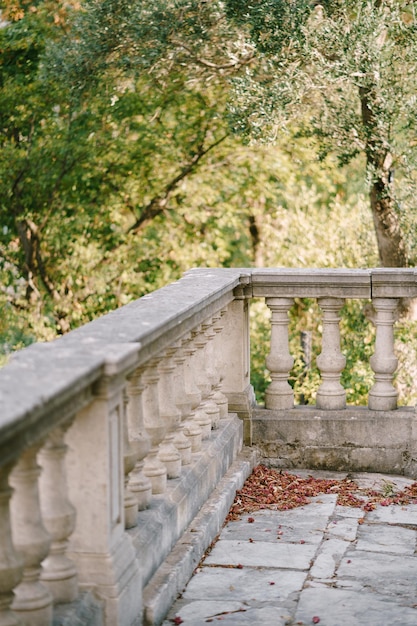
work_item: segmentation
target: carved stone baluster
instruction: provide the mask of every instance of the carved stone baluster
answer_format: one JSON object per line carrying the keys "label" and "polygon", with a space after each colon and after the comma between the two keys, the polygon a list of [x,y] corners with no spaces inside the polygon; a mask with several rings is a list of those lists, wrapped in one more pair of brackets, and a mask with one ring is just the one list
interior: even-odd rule
{"label": "carved stone baluster", "polygon": [[158,384],[159,378],[158,367],[159,359],[152,359],[149,363],[143,375],[144,389],[142,394],[145,428],[151,440],[151,448],[145,460],[143,473],[151,480],[153,494],[161,494],[166,491],[167,483],[167,470],[164,464],[158,459],[159,446],[164,438],[167,428],[167,424],[161,420],[159,410]]}
{"label": "carved stone baluster", "polygon": [[13,590],[20,582],[22,578],[23,568],[23,561],[20,555],[15,549],[12,539],[10,512],[10,500],[12,492],[8,483],[8,478],[11,471],[11,466],[7,466],[0,468],[0,626],[18,626],[20,623],[17,616],[11,611],[10,607],[14,598]]}
{"label": "carved stone baluster", "polygon": [[213,345],[213,352],[215,367],[214,369],[215,375],[213,382],[214,391],[213,392],[213,399],[219,407],[220,419],[228,418],[228,400],[225,394],[222,392],[221,387],[223,378],[222,363],[219,353],[222,349],[221,341],[222,339],[221,334],[224,326],[222,320],[223,315],[226,313],[226,309],[224,309],[213,316],[213,328],[215,335]]}
{"label": "carved stone baluster", "polygon": [[128,379],[127,391],[129,399],[127,407],[127,414],[128,430],[130,445],[135,450],[136,458],[136,463],[130,474],[129,481],[129,488],[136,498],[138,510],[144,510],[149,506],[152,494],[152,488],[151,481],[145,475],[143,471],[144,464],[144,460],[150,449],[150,439],[145,429],[142,402],[142,394],[144,387],[142,380],[143,369],[138,368]]}
{"label": "carved stone baluster", "polygon": [[164,355],[159,364],[158,370],[160,375],[158,384],[159,396],[159,410],[161,419],[167,424],[167,432],[160,446],[158,457],[166,465],[168,478],[178,478],[181,473],[181,456],[174,444],[174,439],[181,420],[181,413],[176,406],[175,402],[174,379],[173,374],[175,370],[175,365],[172,358],[177,348],[173,347],[166,350]]}
{"label": "carved stone baluster", "polygon": [[339,323],[340,319],[339,312],[344,303],[344,299],[324,297],[318,299],[318,303],[323,313],[322,352],[317,358],[317,365],[321,371],[322,383],[317,391],[316,404],[317,408],[331,410],[344,409],[346,405],[346,394],[344,389],[340,383],[340,375],[346,364],[346,360],[340,349],[340,336]]}
{"label": "carved stone baluster", "polygon": [[65,433],[71,424],[70,423],[57,427],[51,434],[39,454],[38,459],[42,469],[39,480],[40,498],[43,522],[52,540],[49,556],[43,561],[41,579],[52,594],[55,602],[71,602],[76,599],[78,592],[77,570],[73,561],[69,559],[66,553],[68,545],[68,539],[74,530],[76,521],[76,510],[69,500],[65,459],[67,448],[65,441]]}
{"label": "carved stone baluster", "polygon": [[205,373],[210,384],[210,390],[204,401],[204,407],[206,411],[211,418],[212,422],[212,428],[217,429],[220,418],[220,409],[214,398],[215,387],[219,382],[219,373],[216,366],[214,347],[214,339],[216,335],[214,328],[214,319],[212,318],[201,325],[207,338],[205,349],[204,356]]}
{"label": "carved stone baluster", "polygon": [[294,360],[289,351],[288,336],[288,314],[289,310],[293,304],[293,299],[289,298],[266,298],[266,304],[270,308],[272,313],[271,320],[271,350],[266,360],[266,364],[270,372],[271,378],[271,383],[266,390],[265,405],[267,409],[289,409],[294,407],[294,394],[292,389],[288,382],[289,373],[293,365]]}
{"label": "carved stone baluster", "polygon": [[206,347],[208,340],[205,331],[208,325],[204,323],[192,331],[193,340],[197,349],[194,355],[193,362],[195,369],[195,378],[197,386],[201,393],[202,398],[200,403],[196,410],[196,419],[203,431],[203,440],[210,436],[212,427],[218,422],[219,416],[219,411],[217,405],[209,399],[210,394],[212,390],[211,384],[206,371]]}
{"label": "carved stone baluster", "polygon": [[127,529],[132,528],[137,525],[137,518],[138,506],[136,498],[130,489],[129,482],[130,474],[136,464],[137,456],[135,448],[131,445],[129,437],[127,414],[127,408],[129,401],[129,397],[126,388],[123,393],[124,404],[123,419],[123,449],[124,471],[124,498],[125,528]]}
{"label": "carved stone baluster", "polygon": [[201,393],[196,384],[194,376],[194,355],[197,349],[194,343],[192,334],[188,333],[183,340],[183,351],[185,358],[183,369],[185,393],[187,399],[191,405],[191,413],[189,419],[185,419],[184,430],[185,436],[190,440],[192,453],[196,453],[200,451],[202,446],[202,430],[197,420],[195,412],[201,401]]}
{"label": "carved stone baluster", "polygon": [[23,556],[24,566],[22,582],[14,589],[15,597],[12,608],[18,615],[21,622],[26,626],[46,626],[52,623],[52,595],[49,590],[40,580],[42,561],[47,557],[51,541],[50,536],[43,525],[39,500],[38,481],[40,470],[36,458],[40,445],[27,449],[21,456],[10,476],[10,483],[14,491],[11,501],[12,525],[13,542],[17,549]]}
{"label": "carved stone baluster", "polygon": [[368,404],[369,409],[374,410],[392,410],[397,408],[397,403],[398,393],[392,383],[394,374],[398,365],[398,361],[394,352],[394,324],[397,319],[397,311],[399,300],[386,298],[375,298],[372,303],[375,311],[375,316],[369,316],[376,328],[375,352],[370,360],[371,367],[375,374],[375,382],[369,393]]}
{"label": "carved stone baluster", "polygon": [[174,378],[174,383],[175,403],[181,415],[180,423],[174,438],[174,444],[181,456],[181,462],[183,466],[191,463],[191,440],[185,435],[184,431],[185,423],[191,419],[191,400],[186,396],[184,373],[184,365],[186,358],[183,347],[183,342],[178,342],[173,358],[175,363]]}

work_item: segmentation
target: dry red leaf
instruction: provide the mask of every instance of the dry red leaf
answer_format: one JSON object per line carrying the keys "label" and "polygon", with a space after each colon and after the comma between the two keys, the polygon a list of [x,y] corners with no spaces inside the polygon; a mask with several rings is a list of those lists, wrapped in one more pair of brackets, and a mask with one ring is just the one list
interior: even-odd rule
{"label": "dry red leaf", "polygon": [[[417,502],[417,482],[390,497],[371,489],[360,488],[358,484],[348,478],[342,480],[314,478],[312,475],[305,478],[287,472],[273,469],[259,464],[246,481],[242,489],[237,492],[235,500],[230,510],[227,521],[238,519],[241,515],[263,509],[288,510],[310,503],[310,498],[323,494],[337,494],[337,501],[338,505],[360,508],[366,511],[374,510],[379,503],[385,506],[393,504],[404,505]],[[249,524],[254,519],[248,518]]]}
{"label": "dry red leaf", "polygon": [[179,625],[183,623],[183,621],[181,617],[179,616],[177,616],[171,620],[175,625]]}
{"label": "dry red leaf", "polygon": [[312,619],[312,621],[314,624],[318,624],[320,622],[320,618],[318,616],[314,616]]}

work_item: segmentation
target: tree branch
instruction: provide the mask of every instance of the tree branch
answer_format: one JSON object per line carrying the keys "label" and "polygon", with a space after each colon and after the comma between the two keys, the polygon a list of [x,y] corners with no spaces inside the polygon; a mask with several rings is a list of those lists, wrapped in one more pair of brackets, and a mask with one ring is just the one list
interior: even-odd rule
{"label": "tree branch", "polygon": [[226,134],[206,148],[200,145],[197,152],[192,158],[170,182],[165,187],[162,193],[156,196],[149,201],[147,205],[143,208],[139,217],[132,226],[128,229],[127,234],[137,231],[146,224],[163,212],[172,193],[181,181],[194,170],[202,158],[226,139],[229,136]]}

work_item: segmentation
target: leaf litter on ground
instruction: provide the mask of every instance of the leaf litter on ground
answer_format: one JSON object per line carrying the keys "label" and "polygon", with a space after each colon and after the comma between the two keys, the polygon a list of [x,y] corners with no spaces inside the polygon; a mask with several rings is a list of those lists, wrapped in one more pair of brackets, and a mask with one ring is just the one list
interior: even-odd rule
{"label": "leaf litter on ground", "polygon": [[372,511],[379,505],[383,506],[417,504],[417,482],[412,483],[402,490],[394,491],[387,497],[385,489],[381,492],[371,488],[360,487],[354,480],[347,477],[340,479],[316,478],[311,475],[304,477],[285,471],[269,468],[264,465],[258,465],[253,470],[241,490],[237,491],[235,499],[227,517],[226,522],[239,519],[242,515],[264,509],[288,510],[308,504],[312,498],[324,494],[337,494],[337,505],[360,508],[366,511]]}

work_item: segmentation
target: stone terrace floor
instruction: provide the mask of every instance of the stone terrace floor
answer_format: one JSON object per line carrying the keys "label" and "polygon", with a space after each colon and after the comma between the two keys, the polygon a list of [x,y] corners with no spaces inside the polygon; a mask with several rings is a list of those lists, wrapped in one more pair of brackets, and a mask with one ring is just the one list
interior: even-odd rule
{"label": "stone terrace floor", "polygon": [[[169,626],[176,624],[199,626],[210,624],[266,626],[302,625],[319,624],[323,626],[417,626],[417,504],[379,506],[372,511],[336,505],[337,495],[326,494],[313,497],[310,504],[287,511],[262,510],[243,515],[240,520],[228,522],[192,577],[180,598],[176,601],[163,624]],[[374,474],[349,474],[361,487],[380,488],[391,482],[399,491],[414,481],[403,477]],[[298,475],[343,479],[347,474],[323,472],[290,470]]]}

